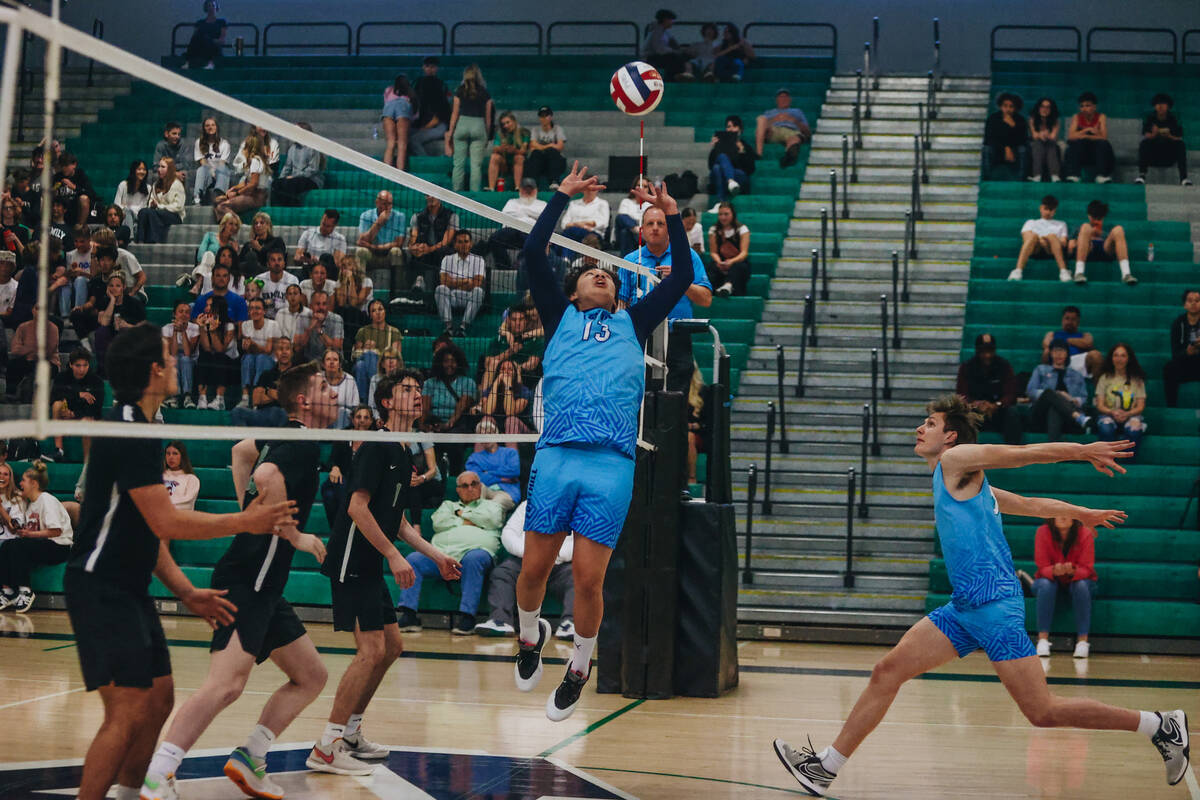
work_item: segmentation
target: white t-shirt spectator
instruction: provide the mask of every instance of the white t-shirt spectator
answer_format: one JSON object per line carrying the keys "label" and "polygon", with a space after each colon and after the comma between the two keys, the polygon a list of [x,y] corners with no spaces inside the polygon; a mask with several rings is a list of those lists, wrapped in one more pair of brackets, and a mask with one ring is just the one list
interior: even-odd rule
{"label": "white t-shirt spectator", "polygon": [[13,307],[18,284],[15,279],[10,278],[6,283],[0,284],[0,313],[7,313],[11,311]]}
{"label": "white t-shirt spectator", "polygon": [[306,307],[302,307],[299,312],[294,313],[285,308],[277,312],[275,319],[280,331],[279,335],[294,341],[297,330],[306,330],[311,322],[312,311]]}
{"label": "white t-shirt spectator", "polygon": [[560,125],[555,124],[548,130],[543,129],[539,123],[533,130],[531,136],[531,141],[535,142],[542,145],[555,144],[561,142],[566,143],[565,131]]}
{"label": "white t-shirt spectator", "polygon": [[1068,234],[1068,229],[1066,223],[1060,220],[1052,219],[1044,219],[1040,218],[1027,220],[1021,229],[1021,233],[1028,231],[1032,232],[1040,237],[1049,236],[1053,236],[1061,238],[1067,238]]}
{"label": "white t-shirt spectator", "polygon": [[698,222],[686,231],[689,246],[695,249],[703,250],[704,244],[702,226]]}
{"label": "white t-shirt spectator", "polygon": [[125,272],[131,281],[130,285],[132,286],[132,280],[135,276],[143,271],[143,269],[138,260],[130,251],[119,247],[117,251],[118,255],[115,268]]}
{"label": "white t-shirt spectator", "polygon": [[71,545],[73,540],[73,531],[69,516],[62,504],[56,497],[48,492],[42,492],[34,502],[30,503],[25,512],[23,528],[29,530],[61,529],[61,535],[48,540],[60,545]]}
{"label": "white t-shirt spectator", "polygon": [[335,386],[330,383],[330,388],[334,389],[337,393],[337,402],[339,409],[345,409],[351,412],[360,404],[360,399],[356,382],[352,377],[343,372],[344,377],[341,382]]}
{"label": "white t-shirt spectator", "polygon": [[285,271],[278,282],[273,280],[269,271],[258,274],[255,278],[263,282],[262,296],[266,304],[266,311],[269,318],[274,319],[279,310],[288,308],[285,296],[287,287],[293,285],[299,285],[299,279]]}
{"label": "white t-shirt spectator", "polygon": [[194,510],[195,503],[200,487],[199,477],[192,473],[186,473],[180,470],[164,470],[162,478],[172,503],[179,510]]}
{"label": "white t-shirt spectator", "polygon": [[[23,528],[24,513],[24,501],[18,496],[9,501],[7,500],[0,500],[0,504],[11,521],[15,529],[19,529]],[[18,538],[14,530],[11,530],[0,520],[0,542],[10,539]]]}
{"label": "white t-shirt spectator", "polygon": [[118,185],[115,191],[113,203],[125,211],[131,213],[135,218],[138,211],[147,206],[149,199],[149,195],[147,191],[142,191],[131,193],[128,191],[127,182],[123,179]]}
{"label": "white t-shirt spectator", "polygon": [[[237,335],[231,335],[228,344],[223,352],[225,356],[234,359],[239,359],[239,351],[238,347],[239,343]],[[226,332],[236,332],[236,326],[234,322],[230,322],[225,325]]]}
{"label": "white t-shirt spectator", "polygon": [[650,203],[640,203],[632,198],[627,197],[622,199],[618,207],[617,215],[626,215],[634,219],[635,223],[640,225],[642,215],[646,209],[650,207]]}
{"label": "white t-shirt spectator", "polygon": [[[193,270],[192,275],[201,283],[200,295],[206,294],[212,290],[211,278],[213,265],[208,257],[212,254],[207,254]],[[229,285],[229,291],[240,296],[244,295],[245,279],[241,274],[231,277]]]}
{"label": "white t-shirt spectator", "polygon": [[[183,331],[178,331],[173,323],[168,323],[162,327],[161,332],[164,339],[170,339],[184,336],[195,345],[199,336],[199,327],[197,323],[189,321]],[[183,342],[176,342],[179,352],[183,349]],[[194,346],[191,351],[194,358],[197,354],[197,350]]]}
{"label": "white t-shirt spectator", "polygon": [[91,275],[91,262],[95,249],[93,246],[87,253],[81,253],[78,248],[67,253],[67,259],[68,267],[80,269],[86,275]]}
{"label": "white t-shirt spectator", "polygon": [[362,287],[368,290],[366,297],[366,299],[361,306],[361,311],[365,313],[369,313],[369,304],[375,299],[374,297],[373,290],[374,286],[372,278],[369,276],[364,276],[361,281]]}
{"label": "white t-shirt spectator", "polygon": [[315,227],[304,230],[299,239],[298,247],[302,252],[306,252],[315,259],[324,254],[343,254],[348,251],[346,237],[335,229],[330,235],[326,236],[320,232],[319,228]]}
{"label": "white t-shirt spectator", "polygon": [[[736,232],[738,237],[744,236],[750,233],[749,227],[741,223],[735,231],[727,228],[721,229],[715,224],[708,230],[709,235],[715,234],[719,237],[723,237],[727,239],[733,239]],[[692,230],[699,231],[701,227],[698,223]],[[689,245],[692,237],[689,234]],[[700,237],[698,233],[697,237],[697,241]]]}
{"label": "white t-shirt spectator", "polygon": [[508,200],[502,209],[503,213],[525,220],[531,224],[535,223],[546,206],[546,202],[537,198],[536,193],[527,199],[520,196]]}
{"label": "white t-shirt spectator", "polygon": [[[305,279],[300,284],[301,290],[306,297],[306,301],[311,303],[311,299],[315,288],[311,279]],[[338,287],[338,282],[327,278],[320,290],[323,290],[331,297]]]}
{"label": "white t-shirt spectator", "polygon": [[563,229],[586,221],[594,222],[595,226],[591,230],[603,239],[609,225],[611,214],[610,203],[602,198],[596,197],[592,202],[588,203],[581,198],[573,201],[569,204],[562,222]]}
{"label": "white t-shirt spectator", "polygon": [[203,162],[211,168],[217,168],[226,165],[231,153],[231,146],[227,139],[221,138],[217,146],[206,145],[203,149],[201,145],[201,139],[197,138],[194,142],[194,152],[193,159],[198,163]]}
{"label": "white t-shirt spectator", "polygon": [[[279,144],[277,139],[272,138],[267,147],[267,161],[268,165],[273,166],[277,164],[280,156]],[[235,172],[242,173],[246,172],[245,150],[240,145],[238,151],[234,158],[233,165]],[[268,170],[267,175],[268,183],[271,172]],[[262,185],[262,178],[260,178],[260,188],[264,188]],[[254,159],[260,159],[256,155]]]}
{"label": "white t-shirt spectator", "polygon": [[440,267],[441,274],[458,279],[468,279],[486,275],[486,264],[481,256],[469,253],[465,259],[459,257],[456,252],[443,258]]}
{"label": "white t-shirt spectator", "polygon": [[276,320],[265,318],[263,328],[255,329],[253,320],[246,320],[241,323],[241,338],[248,338],[253,342],[263,351],[269,353],[268,346],[270,339],[277,339],[281,335],[280,328]]}

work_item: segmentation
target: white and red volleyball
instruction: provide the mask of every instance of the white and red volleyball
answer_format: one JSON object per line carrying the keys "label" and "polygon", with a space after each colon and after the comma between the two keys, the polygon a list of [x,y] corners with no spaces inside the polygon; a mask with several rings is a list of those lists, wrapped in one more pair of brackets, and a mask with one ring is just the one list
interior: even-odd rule
{"label": "white and red volleyball", "polygon": [[664,90],[664,81],[657,69],[645,62],[633,61],[624,65],[616,71],[612,77],[610,87],[611,95],[619,110],[629,115],[640,116],[647,114],[654,110],[662,99]]}

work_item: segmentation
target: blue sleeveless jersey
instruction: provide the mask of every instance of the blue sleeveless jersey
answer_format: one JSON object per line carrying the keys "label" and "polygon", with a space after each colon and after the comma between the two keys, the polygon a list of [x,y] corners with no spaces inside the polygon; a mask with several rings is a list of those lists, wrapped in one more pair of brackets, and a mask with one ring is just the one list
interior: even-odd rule
{"label": "blue sleeveless jersey", "polygon": [[546,349],[543,362],[543,398],[544,420],[538,448],[569,443],[591,444],[614,449],[631,458],[635,456],[638,414],[645,387],[644,355],[629,314],[623,310],[615,314],[599,308],[583,312],[568,304]]}
{"label": "blue sleeveless jersey", "polygon": [[1003,533],[998,503],[985,474],[979,493],[967,501],[956,500],[946,488],[940,461],[933,473],[933,492],[936,527],[952,587],[952,603],[957,609],[975,608],[998,599],[1022,596],[1022,590],[1015,573],[1011,552]]}

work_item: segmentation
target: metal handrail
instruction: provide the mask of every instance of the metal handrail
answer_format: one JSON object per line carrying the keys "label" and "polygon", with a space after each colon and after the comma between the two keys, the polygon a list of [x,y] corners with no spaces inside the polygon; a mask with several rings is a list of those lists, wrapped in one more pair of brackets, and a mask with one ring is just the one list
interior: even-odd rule
{"label": "metal handrail", "polygon": [[912,209],[907,209],[906,214],[905,247],[905,292],[907,295],[908,277],[908,257],[915,259],[918,257],[918,250],[916,238],[916,229],[914,213]]}
{"label": "metal handrail", "polygon": [[[489,21],[485,22],[463,21],[457,22],[451,27],[450,42],[450,54],[457,54],[460,47],[502,49],[508,50],[533,47],[536,54],[541,55],[544,35],[542,26],[539,22],[525,20],[521,21]],[[536,44],[516,42],[474,42],[462,43],[458,42],[458,31],[463,28],[478,27],[493,29],[500,26],[509,27],[531,27],[537,31]]]}
{"label": "metal handrail", "polygon": [[860,444],[860,467],[862,476],[859,509],[858,514],[860,518],[866,518],[870,515],[866,497],[866,493],[868,462],[867,455],[871,414],[871,408],[869,404],[864,404],[862,415],[862,428]]}
{"label": "metal handrail", "polygon": [[827,262],[827,246],[828,210],[825,208],[821,208],[821,232],[820,261],[822,280],[822,287],[820,297],[822,301],[829,301]]}
{"label": "metal handrail", "polygon": [[883,396],[884,400],[890,400],[892,396],[889,373],[889,354],[888,329],[889,325],[888,298],[886,294],[880,294],[881,323],[881,343],[883,355],[883,373],[884,379]]}
{"label": "metal handrail", "polygon": [[[818,296],[817,291],[818,266],[819,256],[817,249],[813,248],[811,258],[811,275],[810,292],[809,297],[813,299],[814,306],[815,308],[815,298]],[[812,343],[816,345],[815,324],[815,317],[813,323],[813,339]]]}
{"label": "metal handrail", "polygon": [[[927,79],[926,100],[925,104],[926,110],[926,127],[922,135],[928,140],[931,130],[931,121],[937,117],[937,95],[938,83],[935,77],[934,71],[930,70],[927,75]],[[926,150],[930,145],[926,143]]]}
{"label": "metal handrail", "polygon": [[346,55],[351,55],[353,51],[353,31],[346,22],[328,22],[276,22],[266,25],[262,34],[262,52],[264,56],[269,55],[272,46],[269,41],[269,34],[272,29],[294,28],[334,28],[345,32],[345,42],[287,43],[273,45],[276,49],[289,48],[300,50],[344,50]]}
{"label": "metal handrail", "polygon": [[787,421],[784,386],[785,368],[785,352],[782,344],[776,344],[777,364],[777,393],[779,416],[779,431],[780,435],[779,444],[780,453],[785,454],[789,453],[789,444],[787,436]]}
{"label": "metal handrail", "polygon": [[911,181],[910,204],[913,211],[913,216],[914,220],[923,219],[923,212],[921,198],[921,186],[917,169],[915,167],[912,172]]}
{"label": "metal handrail", "polygon": [[[93,37],[104,40],[104,22],[99,18],[94,18],[93,22],[92,31]],[[87,86],[90,88],[94,86],[94,71],[95,59],[89,59],[87,79]]]}
{"label": "metal handrail", "polygon": [[933,20],[933,38],[934,56],[933,71],[937,76],[937,88],[941,88],[942,83],[941,60],[940,21],[936,16]]}
{"label": "metal handrail", "polygon": [[871,119],[871,90],[872,86],[871,69],[871,46],[869,41],[864,44],[864,64],[862,72],[865,79],[863,96],[864,98],[863,119]]}
{"label": "metal handrail", "polygon": [[830,169],[830,179],[831,201],[832,212],[830,216],[832,220],[832,257],[836,258],[840,257],[840,249],[838,231],[838,213],[837,209],[838,185],[837,173],[835,169]]}
{"label": "metal handrail", "polygon": [[[1124,27],[1101,27],[1092,27],[1088,32],[1086,39],[1086,50],[1085,59],[1088,63],[1093,61],[1092,55],[1108,56],[1109,55],[1124,56],[1169,57],[1172,64],[1178,63],[1178,37],[1174,30],[1162,28]],[[1148,34],[1168,34],[1171,42],[1170,50],[1114,48],[1099,48],[1093,47],[1092,40],[1095,33]]]}
{"label": "metal handrail", "polygon": [[1188,55],[1200,55],[1200,49],[1194,50],[1189,50],[1189,38],[1194,35],[1200,36],[1200,29],[1189,29],[1183,33],[1181,43],[1181,60],[1183,64],[1189,64]]}
{"label": "metal handrail", "polygon": [[[253,32],[253,39],[243,44],[255,55],[259,55],[260,28],[254,23],[227,23],[226,28],[227,33],[234,29],[244,29]],[[176,35],[181,29],[194,29],[197,24],[192,22],[178,23],[172,29],[170,40],[170,55],[173,57],[186,50],[189,42],[179,42]],[[234,42],[227,42],[222,45],[222,50],[234,48]]]}
{"label": "metal handrail", "polygon": [[[360,55],[367,49],[384,49],[391,53],[404,52],[403,48],[421,48],[421,52],[431,52],[435,47],[439,55],[445,55],[448,37],[446,26],[440,21],[406,21],[402,22],[380,21],[368,21],[359,24],[355,31],[355,55]],[[364,30],[374,30],[392,28],[398,28],[408,34],[413,28],[434,27],[440,41],[436,44],[417,41],[394,41],[375,43],[362,41]]]}
{"label": "metal handrail", "polygon": [[772,443],[774,436],[776,420],[776,410],[773,401],[767,401],[767,414],[765,446],[765,462],[763,488],[764,492],[761,508],[761,514],[766,515],[772,514],[771,493],[772,455]]}
{"label": "metal handrail", "polygon": [[748,468],[747,476],[746,520],[743,577],[743,583],[748,585],[753,583],[753,574],[751,564],[753,529],[754,506],[757,487],[757,479],[758,471],[756,465],[752,463]]}
{"label": "metal handrail", "polygon": [[879,361],[877,348],[872,348],[871,353],[871,396],[872,418],[872,454],[877,456],[881,454],[881,448],[878,435],[878,373]]}
{"label": "metal handrail", "polygon": [[846,517],[847,521],[846,542],[846,567],[843,579],[843,587],[848,588],[853,588],[855,583],[853,556],[854,501],[856,486],[856,477],[854,468],[850,468],[847,473],[848,482],[847,489]]}
{"label": "metal handrail", "polygon": [[872,51],[875,55],[875,71],[872,76],[873,80],[873,84],[872,88],[878,90],[880,86],[879,75],[879,68],[878,64],[879,56],[880,24],[880,20],[878,16],[872,18],[872,28],[873,32],[872,39]]}
{"label": "metal handrail", "polygon": [[801,334],[796,387],[795,388],[795,396],[801,398],[805,396],[804,376],[806,361],[806,352],[809,344],[816,345],[815,321],[813,317],[814,313],[814,303],[812,295],[806,295]]}
{"label": "metal handrail", "polygon": [[[901,341],[899,325],[899,318],[898,305],[900,297],[899,286],[899,258],[898,251],[893,250],[891,255],[892,257],[892,274],[893,332],[893,347],[897,350],[901,348]],[[905,297],[905,302],[907,302],[907,297]]]}
{"label": "metal handrail", "polygon": [[561,43],[557,45],[560,49],[575,48],[588,48],[592,50],[613,50],[624,51],[629,48],[628,52],[635,57],[639,56],[641,37],[637,24],[631,21],[587,21],[568,20],[551,23],[546,30],[546,55],[553,54],[555,45],[553,39],[553,35],[556,29],[561,30],[568,28],[586,28],[609,27],[632,28],[633,36],[632,42],[626,41],[619,41],[597,42],[591,41],[579,43]]}
{"label": "metal handrail", "polygon": [[829,51],[828,57],[832,60],[833,71],[836,72],[838,49],[838,31],[834,25],[827,23],[774,22],[753,22],[746,25],[742,32],[743,36],[747,39],[751,39],[750,31],[754,29],[779,28],[786,28],[795,29],[804,28],[828,30],[832,35],[832,40],[830,44],[798,44],[793,41],[777,44],[759,39],[755,40],[754,48],[758,51],[775,50],[795,50],[808,51],[812,50]]}
{"label": "metal handrail", "polygon": [[[842,139],[842,211],[843,219],[850,219],[848,199],[848,186],[851,181],[851,174],[849,171],[849,158],[850,154],[849,139],[848,135],[843,134]],[[855,174],[855,182],[857,182],[857,178]]]}
{"label": "metal handrail", "polygon": [[[1030,58],[1028,54],[1043,54],[1048,55],[1073,54],[1075,63],[1081,61],[1083,36],[1076,26],[1048,25],[999,25],[992,28],[990,35],[990,48],[989,61],[994,62],[1001,60],[1065,60],[1060,58],[1040,59]],[[997,34],[1003,31],[1016,31],[1027,32],[1032,30],[1061,31],[1074,34],[1074,47],[1054,47],[1032,46],[1002,47],[997,45]],[[1023,54],[1014,59],[997,59],[999,53]]]}

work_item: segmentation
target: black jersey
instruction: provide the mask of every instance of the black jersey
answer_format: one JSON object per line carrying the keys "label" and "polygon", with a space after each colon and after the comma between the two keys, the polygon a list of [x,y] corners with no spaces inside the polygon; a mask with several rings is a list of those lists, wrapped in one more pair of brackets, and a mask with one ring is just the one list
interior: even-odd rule
{"label": "black jersey", "polygon": [[[234,539],[228,550],[217,563],[212,574],[211,585],[215,588],[224,588],[233,585],[250,586],[257,592],[282,594],[295,550],[291,543],[277,535],[264,535],[240,533]],[[314,441],[283,440],[256,442],[260,454],[253,469],[264,463],[274,464],[284,476],[287,498],[297,503],[297,527],[303,531],[318,489],[318,473],[320,466],[320,444]],[[252,477],[244,497],[244,507],[258,496]],[[288,427],[303,427],[300,422],[290,421]]]}
{"label": "black jersey", "polygon": [[336,581],[345,583],[348,579],[383,577],[383,557],[351,520],[348,511],[349,500],[355,492],[364,490],[369,493],[368,509],[388,539],[396,539],[404,512],[410,505],[408,496],[412,474],[411,454],[407,445],[391,442],[364,442],[354,456],[346,489],[346,500],[340,510],[328,545],[327,556],[322,568],[323,573]]}
{"label": "black jersey", "polygon": [[[160,543],[129,495],[130,491],[142,487],[162,484],[162,443],[157,439],[101,437],[96,439],[90,452],[79,523],[75,531],[68,569],[83,571],[137,593],[146,594],[158,558]],[[139,406],[132,404],[114,406],[102,415],[105,421],[147,423],[147,419]]]}

